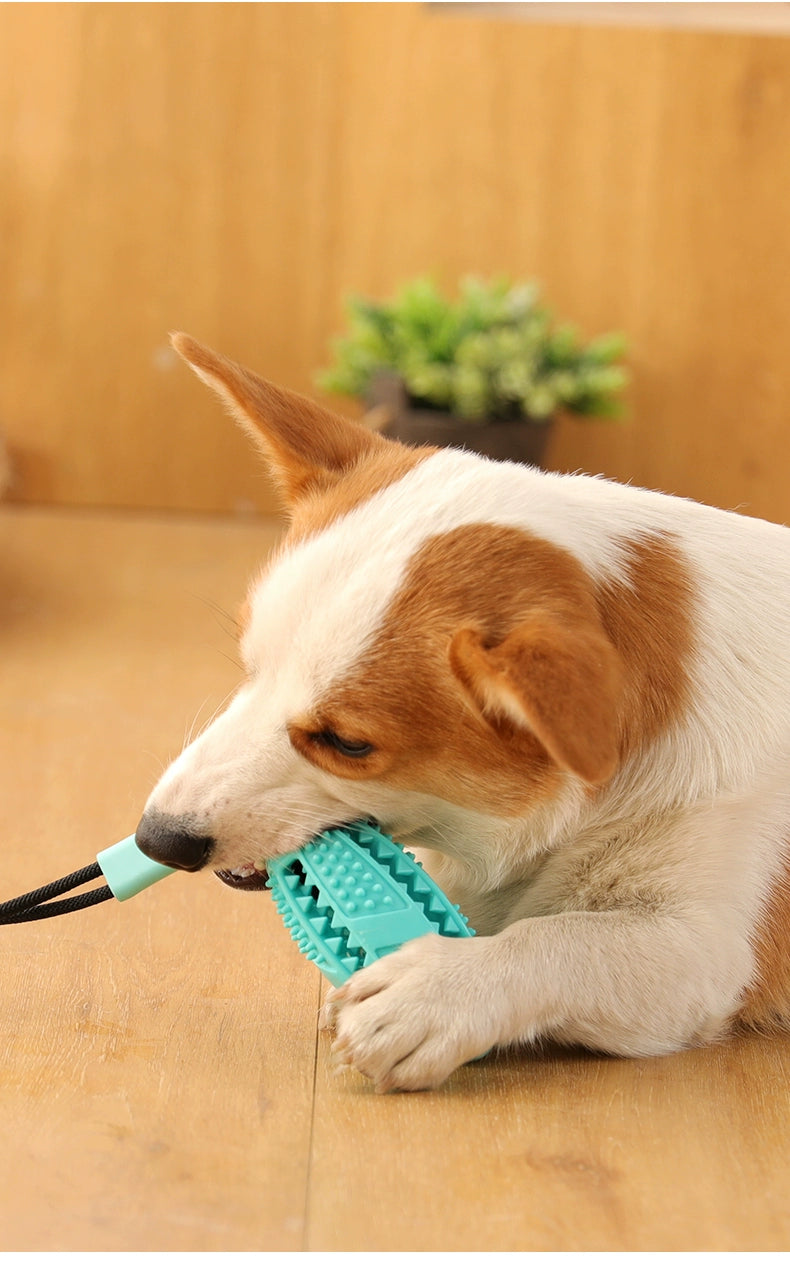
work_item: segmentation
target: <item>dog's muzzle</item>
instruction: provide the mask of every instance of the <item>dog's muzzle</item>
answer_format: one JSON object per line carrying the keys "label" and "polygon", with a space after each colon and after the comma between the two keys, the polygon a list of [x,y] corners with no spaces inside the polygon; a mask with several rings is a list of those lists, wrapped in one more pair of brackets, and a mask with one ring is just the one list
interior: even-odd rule
{"label": "dog's muzzle", "polygon": [[[152,809],[145,812],[138,826],[135,838],[139,850],[153,860],[173,868],[195,873],[208,865],[216,848],[216,842],[213,837],[202,834],[194,828],[189,818],[164,814]],[[251,891],[265,889],[268,878],[267,872],[263,869],[248,864],[236,868],[216,870],[215,874],[227,885],[240,890]]]}

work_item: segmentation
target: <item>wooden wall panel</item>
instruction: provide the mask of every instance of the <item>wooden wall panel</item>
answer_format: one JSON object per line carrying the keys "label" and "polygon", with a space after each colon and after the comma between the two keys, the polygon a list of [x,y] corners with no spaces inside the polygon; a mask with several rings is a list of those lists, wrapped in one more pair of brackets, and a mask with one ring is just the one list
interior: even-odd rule
{"label": "wooden wall panel", "polygon": [[584,468],[780,519],[790,518],[790,39],[672,31],[550,26],[454,15],[417,5],[7,4],[0,7],[0,425],[10,437],[18,466],[14,495],[21,500],[218,510],[273,507],[272,492],[242,439],[167,349],[167,330],[182,327],[295,389],[308,391],[342,322],[342,295],[352,289],[383,296],[408,276],[428,270],[449,287],[466,271],[539,277],[552,304],[589,334],[617,326],[630,335],[634,380],[626,425],[561,423],[551,456],[559,468]]}

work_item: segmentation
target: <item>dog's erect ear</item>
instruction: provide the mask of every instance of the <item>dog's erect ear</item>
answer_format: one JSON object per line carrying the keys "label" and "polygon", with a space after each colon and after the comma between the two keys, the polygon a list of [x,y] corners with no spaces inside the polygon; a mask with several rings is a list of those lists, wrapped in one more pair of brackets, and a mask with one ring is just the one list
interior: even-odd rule
{"label": "dog's erect ear", "polygon": [[535,612],[496,646],[490,646],[474,629],[460,629],[453,639],[450,651],[451,667],[478,707],[494,726],[505,722],[530,730],[561,769],[572,772],[591,785],[602,785],[615,773],[618,764],[623,676],[619,656],[602,629],[582,623],[566,622],[549,613]]}
{"label": "dog's erect ear", "polygon": [[289,503],[296,501],[308,491],[323,487],[353,467],[365,456],[389,443],[386,439],[351,421],[338,416],[300,395],[277,387],[183,333],[175,333],[170,336],[174,348],[202,380],[215,390],[235,418],[251,436],[269,462],[273,474]]}

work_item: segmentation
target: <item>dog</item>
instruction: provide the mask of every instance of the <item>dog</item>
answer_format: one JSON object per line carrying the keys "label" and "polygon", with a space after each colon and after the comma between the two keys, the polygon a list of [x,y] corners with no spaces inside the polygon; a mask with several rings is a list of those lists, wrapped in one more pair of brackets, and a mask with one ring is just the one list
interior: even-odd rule
{"label": "dog", "polygon": [[596,476],[556,474],[451,449],[411,448],[333,414],[178,333],[173,345],[200,378],[213,388],[261,449],[289,507],[290,530],[248,592],[240,642],[246,677],[229,705],[166,771],[147,802],[136,836],[143,853],[187,872],[208,868],[237,888],[264,887],[266,860],[299,847],[326,827],[367,818],[427,859],[427,867],[479,934],[468,940],[425,935],[361,971],[327,997],[320,1024],[334,1032],[333,1053],[384,1091],[436,1088],[459,1066],[492,1048],[550,1040],[623,1056],[655,1056],[723,1038],[737,1029],[780,1030],[790,1019],[790,884],[790,529]]}

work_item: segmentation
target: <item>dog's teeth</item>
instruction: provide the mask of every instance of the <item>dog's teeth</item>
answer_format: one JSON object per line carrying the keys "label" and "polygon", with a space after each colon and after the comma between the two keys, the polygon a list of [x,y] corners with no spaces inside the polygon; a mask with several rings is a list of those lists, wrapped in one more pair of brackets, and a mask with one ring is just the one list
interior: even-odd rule
{"label": "dog's teeth", "polygon": [[238,878],[245,879],[250,877],[255,874],[255,866],[245,865],[231,869],[231,874]]}

